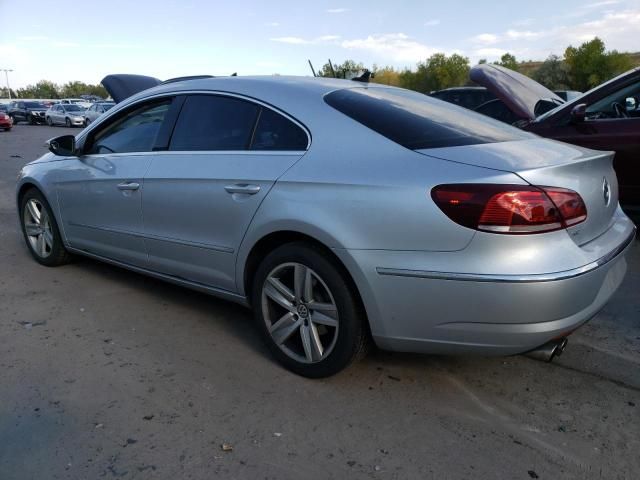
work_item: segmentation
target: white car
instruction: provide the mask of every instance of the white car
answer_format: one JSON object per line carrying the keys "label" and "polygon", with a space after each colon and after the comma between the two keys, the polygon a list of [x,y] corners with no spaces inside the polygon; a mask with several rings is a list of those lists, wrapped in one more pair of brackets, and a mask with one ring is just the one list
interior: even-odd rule
{"label": "white car", "polygon": [[67,98],[65,99],[61,99],[59,103],[65,105],[77,105],[85,109],[89,108],[92,104],[92,103],[88,101],[81,98]]}

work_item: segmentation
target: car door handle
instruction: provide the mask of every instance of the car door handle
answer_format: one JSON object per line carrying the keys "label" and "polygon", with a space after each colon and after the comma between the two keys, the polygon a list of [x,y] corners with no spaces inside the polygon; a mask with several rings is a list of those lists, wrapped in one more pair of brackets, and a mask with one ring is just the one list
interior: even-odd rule
{"label": "car door handle", "polygon": [[131,191],[138,190],[140,186],[140,184],[135,182],[125,182],[118,184],[117,187],[119,190],[126,191]]}
{"label": "car door handle", "polygon": [[224,188],[228,193],[233,194],[237,193],[240,194],[245,194],[252,195],[257,194],[260,190],[260,186],[256,185],[248,184],[232,184],[234,185],[229,185]]}

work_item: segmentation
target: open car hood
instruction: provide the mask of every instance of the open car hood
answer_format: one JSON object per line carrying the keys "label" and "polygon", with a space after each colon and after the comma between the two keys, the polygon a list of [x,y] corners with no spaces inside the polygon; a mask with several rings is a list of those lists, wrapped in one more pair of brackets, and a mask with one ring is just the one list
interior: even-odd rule
{"label": "open car hood", "polygon": [[111,74],[103,78],[101,82],[113,100],[117,103],[141,91],[151,88],[160,84],[161,80],[153,77],[129,74]]}
{"label": "open car hood", "polygon": [[485,87],[503,101],[507,107],[522,119],[532,120],[536,118],[535,108],[540,100],[554,100],[564,104],[563,99],[537,82],[515,71],[494,64],[480,64],[471,68],[470,77],[472,81]]}

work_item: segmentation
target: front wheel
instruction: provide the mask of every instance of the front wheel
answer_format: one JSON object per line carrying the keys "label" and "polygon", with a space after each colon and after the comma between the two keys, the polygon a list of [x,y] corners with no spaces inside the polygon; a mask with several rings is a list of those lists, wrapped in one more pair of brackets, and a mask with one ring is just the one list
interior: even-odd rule
{"label": "front wheel", "polygon": [[53,126],[53,123],[50,117],[47,116],[46,119],[46,121],[49,126]]}
{"label": "front wheel", "polygon": [[15,116],[11,116],[12,122],[12,123],[14,126],[18,124],[18,120]]}
{"label": "front wheel", "polygon": [[337,373],[365,353],[369,338],[364,316],[355,293],[345,277],[346,273],[320,250],[303,243],[292,243],[277,248],[264,259],[254,278],[252,293],[252,302],[258,326],[267,345],[277,360],[288,369],[300,375],[313,378],[325,377]]}
{"label": "front wheel", "polygon": [[65,248],[55,219],[48,203],[42,194],[34,188],[27,191],[20,201],[21,225],[26,244],[35,260],[39,263],[46,266],[56,266],[68,263],[70,256]]}
{"label": "front wheel", "polygon": [[70,128],[71,126],[71,122],[69,118],[66,118],[65,121],[65,125]]}
{"label": "front wheel", "polygon": [[34,116],[33,115],[29,115],[28,117],[28,121],[30,125],[34,125],[36,124],[36,120]]}

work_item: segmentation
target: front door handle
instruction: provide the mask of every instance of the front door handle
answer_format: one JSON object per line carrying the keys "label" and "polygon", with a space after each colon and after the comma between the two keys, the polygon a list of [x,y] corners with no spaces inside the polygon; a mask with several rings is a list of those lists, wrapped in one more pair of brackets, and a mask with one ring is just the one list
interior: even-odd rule
{"label": "front door handle", "polygon": [[126,191],[134,191],[139,189],[140,185],[139,183],[135,182],[125,182],[118,184],[117,187],[119,190]]}
{"label": "front door handle", "polygon": [[260,186],[256,185],[248,184],[232,184],[234,185],[229,185],[225,187],[226,191],[231,194],[245,194],[252,195],[257,194],[260,190]]}

